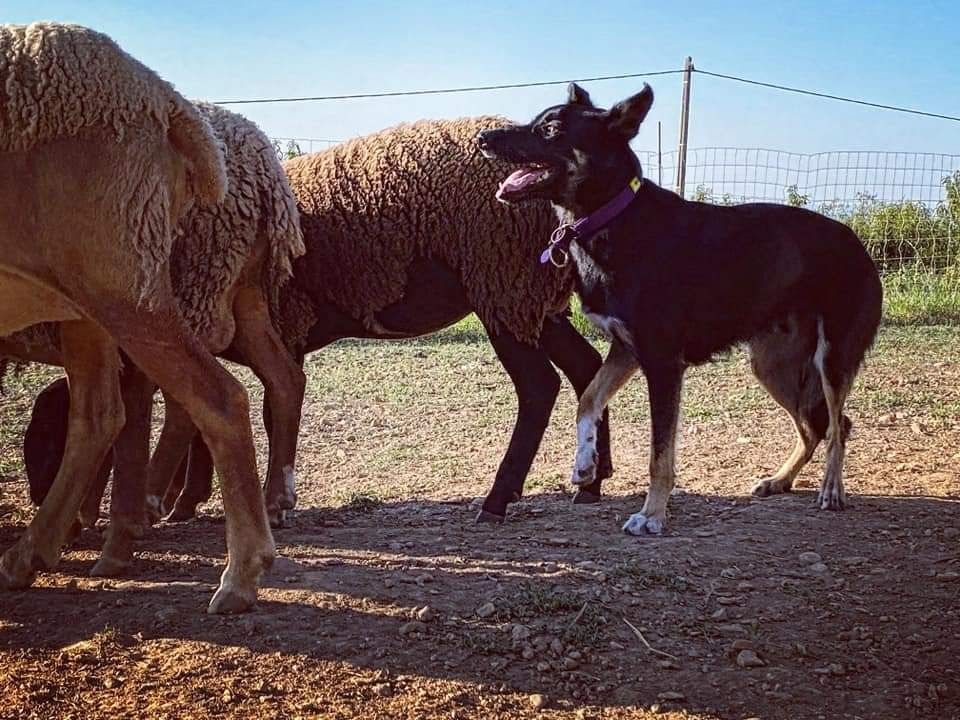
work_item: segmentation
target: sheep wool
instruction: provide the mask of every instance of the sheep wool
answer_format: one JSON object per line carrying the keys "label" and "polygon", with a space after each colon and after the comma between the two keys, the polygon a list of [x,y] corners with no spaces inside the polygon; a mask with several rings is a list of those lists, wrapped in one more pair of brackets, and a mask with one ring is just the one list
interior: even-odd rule
{"label": "sheep wool", "polygon": [[273,311],[277,310],[280,290],[291,276],[293,260],[304,253],[298,210],[273,144],[254,123],[241,116],[211,104],[199,102],[195,104],[223,147],[228,179],[226,196],[217,206],[193,208],[176,228],[171,264],[173,285],[182,312],[191,328],[215,353],[224,350],[230,338],[215,339],[215,326],[231,316],[232,288],[236,286],[246,268],[258,261],[262,267],[261,283]]}
{"label": "sheep wool", "polygon": [[[574,283],[570,269],[539,264],[539,256],[558,220],[547,202],[510,207],[494,198],[500,181],[511,172],[505,164],[485,159],[476,148],[475,136],[482,130],[509,124],[504,118],[482,117],[406,124],[346,142],[325,151],[288,160],[283,164],[300,209],[301,224],[313,267],[329,267],[319,278],[302,278],[297,270],[296,286],[310,286],[314,297],[318,293],[372,330],[376,325],[375,313],[401,299],[408,280],[408,268],[418,254],[440,259],[459,275],[468,298],[481,320],[496,333],[504,329],[529,344],[537,342],[545,318],[565,308]],[[297,318],[286,307],[281,322],[286,337],[305,334],[304,299],[292,291],[284,301],[296,305]]]}
{"label": "sheep wool", "polygon": [[[28,25],[0,25],[0,152],[25,152],[44,143],[85,134],[112,141],[134,143],[138,138],[166,136],[187,162],[193,194],[203,203],[216,203],[222,198],[226,184],[224,161],[208,125],[200,117],[195,108],[153,72],[119,48],[109,37],[80,26],[45,22]],[[142,158],[130,164],[141,174],[126,178],[118,167],[118,187],[127,186],[123,203],[132,242],[141,260],[140,299],[148,303],[159,269],[165,265],[171,247],[165,187],[156,170],[146,168]]]}
{"label": "sheep wool", "polygon": [[[254,123],[241,116],[211,104],[196,103],[199,114],[212,128],[226,158],[227,190],[221,202],[213,206],[194,205],[182,219],[175,230],[170,262],[172,285],[182,313],[191,329],[212,352],[221,352],[230,344],[233,332],[233,291],[251,268],[262,268],[257,279],[273,309],[277,307],[280,290],[291,276],[292,261],[304,252],[297,207],[272,143]],[[59,333],[56,323],[44,323],[29,327],[0,341],[0,355],[19,360],[48,360],[58,357]]]}

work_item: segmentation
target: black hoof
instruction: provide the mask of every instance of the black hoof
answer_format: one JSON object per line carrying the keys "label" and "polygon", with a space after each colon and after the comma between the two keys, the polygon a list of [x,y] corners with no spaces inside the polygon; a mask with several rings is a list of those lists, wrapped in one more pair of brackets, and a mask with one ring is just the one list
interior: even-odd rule
{"label": "black hoof", "polygon": [[595,504],[601,502],[601,496],[598,494],[586,489],[579,489],[573,497],[572,504]]}
{"label": "black hoof", "polygon": [[475,524],[502,524],[505,520],[505,516],[495,514],[486,510],[481,509],[475,519]]}

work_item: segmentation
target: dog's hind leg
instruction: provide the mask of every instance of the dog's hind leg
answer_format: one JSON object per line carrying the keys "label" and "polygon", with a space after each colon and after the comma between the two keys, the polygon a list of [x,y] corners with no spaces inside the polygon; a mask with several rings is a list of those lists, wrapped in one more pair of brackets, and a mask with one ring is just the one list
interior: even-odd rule
{"label": "dog's hind leg", "polygon": [[848,427],[843,414],[843,407],[852,385],[855,372],[844,367],[843,354],[833,351],[826,332],[824,322],[822,318],[818,322],[818,341],[814,361],[821,378],[828,417],[826,436],[827,450],[826,467],[817,502],[821,509],[842,510],[847,502],[842,476]]}
{"label": "dog's hind leg", "polygon": [[[567,316],[559,316],[545,321],[541,337],[541,345],[547,352],[551,361],[559,368],[572,384],[578,398],[582,397],[602,365],[602,357],[594,348],[574,327]],[[574,497],[574,504],[594,503],[600,501],[602,481],[612,476],[613,472],[610,445],[608,410],[604,409],[597,428],[597,449],[598,457],[596,479],[591,485],[580,487]]]}
{"label": "dog's hind leg", "polygon": [[759,481],[752,490],[755,496],[764,497],[790,491],[796,477],[809,460],[826,431],[826,415],[820,375],[812,360],[816,348],[817,334],[815,318],[792,317],[783,326],[752,339],[749,344],[753,373],[775,401],[789,413],[794,423],[797,438],[794,450],[775,474]]}
{"label": "dog's hind leg", "polygon": [[645,367],[650,405],[651,419],[650,486],[644,505],[640,512],[632,515],[623,526],[623,530],[631,535],[662,534],[666,524],[666,510],[675,479],[676,438],[679,418],[681,392],[684,367],[677,366]]}
{"label": "dog's hind leg", "polygon": [[598,448],[599,426],[608,402],[614,395],[635,373],[639,368],[639,364],[633,353],[618,339],[614,337],[607,357],[585,391],[580,398],[577,415],[577,448],[571,482],[578,487],[588,487],[594,484],[598,477]]}

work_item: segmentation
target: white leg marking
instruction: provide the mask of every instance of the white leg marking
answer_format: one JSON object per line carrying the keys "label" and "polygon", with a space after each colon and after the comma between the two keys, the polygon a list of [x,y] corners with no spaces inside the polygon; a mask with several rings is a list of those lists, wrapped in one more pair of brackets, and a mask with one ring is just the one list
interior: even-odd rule
{"label": "white leg marking", "polygon": [[577,425],[578,441],[573,473],[571,479],[572,484],[576,486],[588,485],[594,482],[596,475],[596,467],[598,456],[596,447],[597,437],[597,418],[592,412],[581,417]]}

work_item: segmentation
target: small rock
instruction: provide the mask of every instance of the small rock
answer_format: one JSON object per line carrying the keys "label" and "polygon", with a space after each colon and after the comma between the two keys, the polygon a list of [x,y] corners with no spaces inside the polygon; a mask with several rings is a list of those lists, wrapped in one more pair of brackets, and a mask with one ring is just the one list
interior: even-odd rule
{"label": "small rock", "polygon": [[395,581],[391,578],[386,578],[384,581],[384,586],[389,589],[395,586]]}
{"label": "small rock", "polygon": [[531,634],[530,629],[523,625],[517,624],[512,627],[511,635],[514,642],[521,642],[530,638]]}
{"label": "small rock", "polygon": [[561,663],[561,668],[566,671],[576,670],[579,666],[579,661],[572,657],[564,657]]}
{"label": "small rock", "polygon": [[732,653],[737,653],[743,650],[755,650],[753,642],[747,639],[737,639],[731,643],[730,649]]}
{"label": "small rock", "polygon": [[542,673],[546,673],[550,671],[551,667],[549,663],[545,662],[541,662],[537,664],[537,668],[538,672]]}
{"label": "small rock", "polygon": [[416,611],[416,616],[419,621],[423,623],[427,623],[432,621],[436,615],[430,606],[424,606],[424,607]]}
{"label": "small rock", "polygon": [[532,647],[528,646],[523,649],[521,654],[524,660],[532,660],[536,655],[535,651]]}
{"label": "small rock", "polygon": [[748,632],[746,628],[738,624],[725,624],[723,625],[719,625],[715,628],[721,635],[728,636],[747,636]]}
{"label": "small rock", "polygon": [[180,614],[178,610],[174,608],[168,607],[169,608],[164,608],[155,613],[155,618],[158,623],[169,623],[176,619]]}
{"label": "small rock", "polygon": [[411,621],[400,626],[399,633],[402,636],[407,636],[416,633],[426,633],[427,627],[425,623],[418,621]]}
{"label": "small rock", "polygon": [[274,558],[270,571],[273,576],[286,576],[298,574],[304,570],[303,566],[287,557],[280,555]]}
{"label": "small rock", "polygon": [[752,591],[756,588],[753,584],[747,581],[741,581],[737,586],[737,590],[741,592],[747,592]]}
{"label": "small rock", "polygon": [[535,694],[530,696],[528,701],[530,705],[533,709],[538,711],[543,709],[547,706],[548,702],[547,696],[540,694]]}
{"label": "small rock", "polygon": [[737,597],[723,596],[717,596],[717,602],[722,606],[727,606],[736,605],[741,602],[741,598]]}
{"label": "small rock", "polygon": [[726,618],[727,612],[725,608],[721,607],[715,611],[710,615],[713,620],[722,620]]}
{"label": "small rock", "polygon": [[952,527],[943,529],[943,537],[946,539],[954,539],[960,536],[960,529]]}
{"label": "small rock", "polygon": [[740,651],[737,656],[736,661],[737,665],[742,668],[750,668],[763,667],[766,663],[752,650],[746,649]]}
{"label": "small rock", "polygon": [[563,643],[558,638],[554,638],[551,642],[549,646],[551,651],[557,655],[562,654],[563,650]]}
{"label": "small rock", "polygon": [[810,565],[822,562],[822,557],[816,552],[806,552],[800,553],[799,558],[800,562]]}
{"label": "small rock", "polygon": [[490,617],[496,613],[496,606],[492,602],[488,602],[478,607],[476,611],[476,615],[482,619],[485,619]]}
{"label": "small rock", "polygon": [[821,562],[810,565],[808,569],[812,572],[816,574],[822,574],[828,572],[829,569],[827,565]]}
{"label": "small rock", "polygon": [[391,685],[387,683],[381,683],[374,685],[371,689],[373,694],[379,697],[388,697],[392,695],[393,691]]}
{"label": "small rock", "polygon": [[667,691],[658,694],[658,699],[667,702],[685,702],[686,698],[684,693],[676,691]]}

